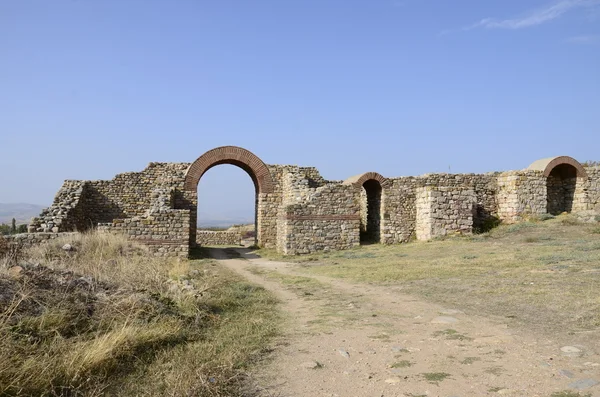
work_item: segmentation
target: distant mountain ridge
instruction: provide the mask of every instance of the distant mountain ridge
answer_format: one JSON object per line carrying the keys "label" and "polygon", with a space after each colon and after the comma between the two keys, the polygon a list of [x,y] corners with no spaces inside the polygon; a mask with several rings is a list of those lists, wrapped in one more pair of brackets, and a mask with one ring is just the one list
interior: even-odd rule
{"label": "distant mountain ridge", "polygon": [[[40,205],[25,203],[0,203],[0,223],[10,224],[14,217],[17,224],[28,224],[32,217],[38,216],[45,207]],[[254,223],[254,219],[253,215],[249,214],[245,211],[231,211],[231,213],[215,214],[217,213],[200,213],[198,217],[198,226],[203,227],[228,227],[233,225],[248,224]]]}
{"label": "distant mountain ridge", "polygon": [[246,211],[231,211],[231,213],[199,213],[198,216],[198,221],[197,223],[198,227],[227,227],[235,225],[249,224],[254,223],[254,218],[252,214],[248,215]]}
{"label": "distant mountain ridge", "polygon": [[17,224],[28,224],[32,217],[38,216],[45,207],[40,205],[25,203],[0,203],[0,223],[9,224],[11,223],[13,218],[15,219]]}

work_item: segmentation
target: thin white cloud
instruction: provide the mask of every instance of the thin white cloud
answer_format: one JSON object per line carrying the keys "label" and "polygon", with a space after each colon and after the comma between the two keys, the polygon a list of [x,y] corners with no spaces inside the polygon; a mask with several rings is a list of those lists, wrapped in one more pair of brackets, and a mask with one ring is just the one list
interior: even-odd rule
{"label": "thin white cloud", "polygon": [[600,43],[600,35],[579,35],[581,36],[576,36],[570,37],[564,40],[564,41],[568,43],[579,44],[591,44]]}
{"label": "thin white cloud", "polygon": [[469,30],[477,28],[500,29],[510,29],[514,30],[537,26],[556,19],[568,12],[578,8],[592,7],[600,4],[600,0],[562,0],[528,13],[522,17],[509,19],[500,20],[493,18],[486,18],[472,25],[466,27],[462,30]]}

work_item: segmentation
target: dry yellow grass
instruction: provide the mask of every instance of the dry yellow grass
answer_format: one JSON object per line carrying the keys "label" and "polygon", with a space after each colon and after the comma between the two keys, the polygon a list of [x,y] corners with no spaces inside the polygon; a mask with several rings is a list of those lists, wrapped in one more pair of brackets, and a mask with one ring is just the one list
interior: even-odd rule
{"label": "dry yellow grass", "polygon": [[[276,302],[264,289],[248,284],[210,260],[188,261],[158,259],[149,254],[146,249],[118,236],[91,234],[68,240],[57,240],[30,250],[22,273],[11,274],[6,265],[0,269],[0,358],[0,395],[13,396],[47,395],[94,396],[106,395],[123,396],[227,396],[244,395],[243,372],[264,350],[277,329],[279,317],[274,309]],[[66,243],[72,244],[74,251],[64,251],[61,247]]]}

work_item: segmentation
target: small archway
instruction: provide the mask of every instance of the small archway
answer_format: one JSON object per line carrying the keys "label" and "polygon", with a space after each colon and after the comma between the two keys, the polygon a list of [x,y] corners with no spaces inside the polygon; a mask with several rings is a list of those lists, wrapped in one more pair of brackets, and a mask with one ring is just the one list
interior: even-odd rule
{"label": "small archway", "polygon": [[583,195],[582,186],[583,182],[587,177],[587,173],[581,164],[576,160],[567,156],[556,157],[539,160],[530,165],[529,170],[543,171],[543,174],[546,179],[547,205],[546,211],[551,214],[556,215],[565,212],[570,212],[580,210],[585,201]]}
{"label": "small archway", "polygon": [[361,188],[360,193],[360,238],[361,244],[376,243],[381,242],[383,195],[383,186],[387,180],[383,176],[375,172],[368,172],[348,179],[343,183],[353,185]]}
{"label": "small archway", "polygon": [[263,224],[262,205],[265,195],[273,193],[274,187],[273,179],[267,166],[263,161],[251,152],[240,147],[232,146],[223,146],[211,150],[205,153],[190,165],[186,173],[184,184],[184,190],[190,212],[190,245],[195,245],[196,240],[197,222],[197,211],[198,199],[197,191],[200,178],[210,169],[218,165],[224,164],[228,164],[236,166],[244,170],[250,177],[254,183],[256,195],[255,206],[255,222],[256,240],[259,245],[263,245],[263,238],[265,234],[265,227]]}

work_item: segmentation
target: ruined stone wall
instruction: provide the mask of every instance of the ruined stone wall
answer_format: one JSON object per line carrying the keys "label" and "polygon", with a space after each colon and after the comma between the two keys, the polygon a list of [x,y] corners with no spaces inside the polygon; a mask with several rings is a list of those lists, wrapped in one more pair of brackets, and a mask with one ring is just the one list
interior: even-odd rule
{"label": "ruined stone wall", "polygon": [[220,246],[241,245],[241,235],[239,232],[225,231],[218,231],[198,230],[196,240],[197,244],[201,246],[211,246],[215,245]]}
{"label": "ruined stone wall", "polygon": [[538,171],[510,171],[502,173],[498,177],[498,192],[497,196],[498,208],[498,216],[503,222],[510,223],[518,222],[530,216],[545,214],[547,211],[547,181],[542,172]]}
{"label": "ruined stone wall", "polygon": [[189,253],[189,232],[190,210],[173,209],[175,198],[175,190],[171,188],[160,188],[155,190],[149,195],[150,205],[142,215],[121,219],[115,219],[110,223],[100,223],[97,229],[102,232],[126,235],[131,239],[149,246],[151,252],[158,256],[172,256],[187,257]]}
{"label": "ruined stone wall", "polygon": [[415,177],[389,178],[382,189],[382,207],[381,209],[383,216],[381,227],[381,242],[385,244],[390,244],[406,242],[413,238],[416,226],[416,193],[417,181]]}
{"label": "ruined stone wall", "polygon": [[131,172],[119,174],[112,180],[86,181],[77,181],[67,180],[57,194],[51,206],[43,211],[38,218],[33,220],[30,224],[30,231],[60,232],[69,231],[83,231],[97,226],[98,223],[108,223],[115,219],[141,216],[150,207],[152,191],[160,187],[178,189],[182,189],[187,163],[150,163],[146,169],[140,172]]}
{"label": "ruined stone wall", "polygon": [[485,224],[498,216],[497,189],[497,173],[489,173],[487,174],[429,174],[417,177],[389,178],[383,187],[382,198],[382,209],[383,213],[381,231],[381,242],[387,244],[406,242],[416,237],[417,221],[417,189],[425,187],[459,189],[468,188],[475,193],[475,212],[472,221],[472,227],[476,229],[483,228]]}
{"label": "ruined stone wall", "polygon": [[[266,244],[258,244],[270,248],[277,248],[279,252],[284,252],[284,247],[288,245],[286,236],[287,236],[288,225],[285,220],[287,212],[286,208],[290,205],[297,205],[301,206],[308,201],[313,200],[312,196],[316,193],[317,189],[326,185],[327,183],[319,173],[317,169],[313,167],[301,167],[289,165],[268,165],[269,169],[275,185],[274,193],[270,194],[268,198],[267,215],[263,219],[267,218],[269,227],[275,225],[269,231],[269,242]],[[263,221],[265,228],[267,224]]]}
{"label": "ruined stone wall", "polygon": [[13,235],[2,236],[2,237],[19,245],[25,248],[27,248],[41,244],[46,242],[52,240],[63,237],[76,234],[77,233],[64,233],[42,232],[36,233],[25,233]]}
{"label": "ruined stone wall", "polygon": [[103,222],[109,222],[117,218],[129,218],[143,215],[150,206],[152,200],[151,193],[158,188],[172,188],[178,190],[182,190],[186,171],[190,163],[154,163],[149,164],[147,168],[140,172],[130,172],[119,174],[109,181],[87,181],[88,189],[90,194],[86,195],[85,204],[86,212],[91,220],[96,223]]}
{"label": "ruined stone wall", "polygon": [[361,186],[360,193],[360,233],[366,233],[367,229],[368,217],[368,196],[366,190]]}
{"label": "ruined stone wall", "polygon": [[418,240],[427,240],[449,234],[471,234],[473,230],[473,221],[476,214],[477,197],[474,190],[467,186],[456,186],[452,187],[442,186],[434,186],[431,185],[417,188],[416,195],[416,211],[417,215],[416,224],[416,235]]}
{"label": "ruined stone wall", "polygon": [[318,251],[339,250],[351,248],[360,244],[360,216],[359,189],[351,185],[343,185],[339,183],[329,183],[323,186],[313,189],[302,203],[289,204],[283,207],[280,216],[278,226],[278,251],[288,255],[306,254]]}
{"label": "ruined stone wall", "polygon": [[[526,170],[489,174],[428,174],[419,177],[386,178],[374,172],[359,175],[344,182],[324,180],[315,167],[298,167],[293,165],[267,165],[243,148],[227,147],[214,149],[192,163],[151,163],[143,171],[120,174],[110,181],[65,181],[51,206],[30,223],[29,231],[40,235],[29,238],[33,242],[58,232],[83,231],[101,224],[99,228],[105,232],[127,234],[130,238],[145,242],[158,255],[186,256],[190,247],[203,239],[196,232],[198,194],[194,187],[207,169],[218,164],[229,163],[240,167],[249,173],[259,190],[256,198],[256,235],[258,245],[276,249],[285,254],[305,254],[319,250],[340,250],[359,245],[361,231],[377,234],[377,239],[384,244],[405,242],[418,237],[429,238],[456,231],[468,233],[474,230],[483,230],[498,217],[509,224],[547,211],[570,211],[600,210],[600,167],[587,167],[585,173],[577,161],[567,157],[538,160]],[[558,167],[572,174],[560,173],[561,180],[544,176]],[[570,181],[564,175],[572,175],[573,170],[580,176]]]}
{"label": "ruined stone wall", "polygon": [[582,188],[585,189],[586,200],[587,204],[587,209],[597,211],[600,215],[600,167],[586,167],[586,170],[588,177],[584,184],[582,184]]}
{"label": "ruined stone wall", "polygon": [[46,233],[55,233],[72,230],[84,230],[84,210],[81,201],[83,195],[86,187],[85,181],[66,180],[56,195],[52,205],[42,211],[38,217],[33,218],[28,226],[28,232],[33,233],[39,232]]}

